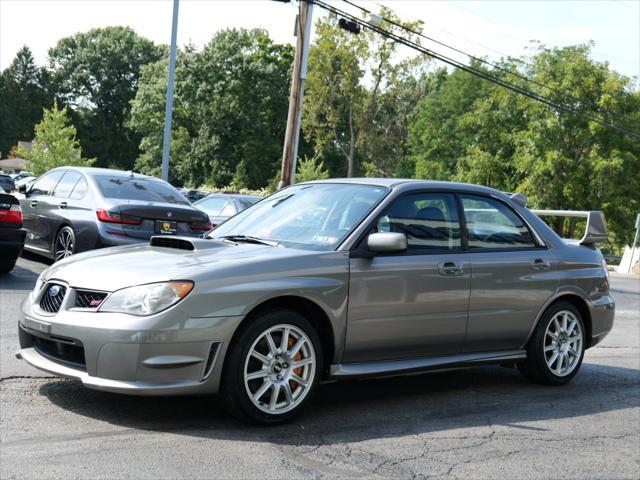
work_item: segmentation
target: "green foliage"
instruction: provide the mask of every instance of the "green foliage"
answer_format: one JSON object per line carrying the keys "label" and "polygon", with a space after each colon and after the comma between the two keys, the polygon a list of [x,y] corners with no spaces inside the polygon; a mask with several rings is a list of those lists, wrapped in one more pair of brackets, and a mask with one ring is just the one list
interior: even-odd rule
{"label": "green foliage", "polygon": [[40,175],[51,169],[62,166],[91,166],[95,160],[82,158],[80,145],[76,137],[76,128],[69,122],[67,107],[59,109],[56,101],[51,109],[43,111],[43,120],[35,128],[35,139],[31,151],[18,149],[17,154],[21,157],[30,161],[29,171],[36,175]]}
{"label": "green foliage", "polygon": [[73,120],[78,126],[78,135],[89,155],[97,157],[99,166],[112,166],[124,169],[131,169],[138,154],[139,137],[124,126],[130,110],[130,101],[135,97],[141,68],[148,63],[157,61],[162,57],[164,49],[154,45],[151,41],[137,35],[131,28],[118,26],[94,29],[61,39],[49,52],[49,60],[54,84],[60,98],[71,107]]}
{"label": "green foliage", "polygon": [[297,166],[296,181],[298,183],[315,180],[320,180],[329,178],[329,172],[325,169],[322,161],[318,161],[317,158],[306,157],[300,159]]}
{"label": "green foliage", "polygon": [[[274,44],[264,30],[231,29],[218,32],[200,53],[190,49],[180,52],[177,58],[171,153],[171,180],[179,184],[200,184],[205,183],[219,187],[232,184],[237,188],[262,188],[278,173],[287,112],[291,65],[293,54],[292,46]],[[164,60],[147,66],[143,70],[136,97],[133,101],[129,127],[141,137],[140,147],[141,153],[135,167],[144,173],[157,174],[161,165],[165,94],[168,62]]]}
{"label": "green foliage", "polygon": [[47,70],[36,66],[30,49],[25,46],[19,50],[11,64],[0,76],[0,151],[4,157],[19,141],[32,141],[34,133],[34,127],[42,118],[42,109],[51,106],[53,99],[49,91],[50,87],[49,76]]}
{"label": "green foliage", "polygon": [[[315,152],[329,169],[332,175],[353,176],[364,171],[377,176],[390,176],[395,173],[400,159],[405,155],[407,130],[412,120],[415,103],[426,93],[427,77],[425,70],[427,59],[423,57],[402,61],[395,60],[398,44],[365,29],[357,36],[339,28],[332,17],[326,17],[316,22],[316,39],[310,50],[308,77],[305,86],[305,98],[303,116],[304,137],[315,147]],[[382,8],[382,16],[400,21],[390,10]],[[406,23],[410,28],[420,30],[420,23]]]}
{"label": "green foliage", "polygon": [[[507,191],[519,191],[528,196],[532,206],[539,208],[589,210],[604,210],[611,233],[611,239],[617,246],[630,241],[635,213],[640,211],[640,140],[567,113],[557,112],[540,103],[459,71],[446,75],[439,88],[420,102],[416,121],[410,128],[411,159],[414,176],[421,178],[449,179],[482,184]],[[501,67],[519,72],[558,91],[556,93],[541,87],[534,89],[556,101],[570,101],[573,108],[594,112],[598,106],[631,117],[640,123],[640,93],[631,89],[631,80],[611,71],[606,63],[595,62],[589,58],[590,45],[550,49],[542,47],[527,61],[504,61]],[[553,226],[563,235],[572,235],[576,226],[558,219]],[[504,76],[503,72],[493,71],[493,75]]]}

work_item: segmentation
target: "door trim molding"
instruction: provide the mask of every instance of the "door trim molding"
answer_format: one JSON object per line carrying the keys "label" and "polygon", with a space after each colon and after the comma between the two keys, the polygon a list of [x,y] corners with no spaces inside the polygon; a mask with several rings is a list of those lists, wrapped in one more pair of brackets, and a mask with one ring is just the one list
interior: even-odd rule
{"label": "door trim molding", "polygon": [[526,350],[522,349],[504,351],[467,353],[419,358],[397,360],[338,364],[331,365],[329,375],[330,379],[338,379],[359,378],[371,376],[392,375],[442,369],[467,367],[479,365],[507,362],[518,360],[523,360],[527,358]]}

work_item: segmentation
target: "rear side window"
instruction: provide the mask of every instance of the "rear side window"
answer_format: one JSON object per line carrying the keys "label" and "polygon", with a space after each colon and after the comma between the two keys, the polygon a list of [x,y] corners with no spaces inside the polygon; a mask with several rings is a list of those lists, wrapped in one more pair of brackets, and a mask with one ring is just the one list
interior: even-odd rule
{"label": "rear side window", "polygon": [[460,227],[456,202],[454,195],[445,193],[419,193],[399,198],[393,203],[377,223],[377,232],[397,232],[406,234],[408,243],[408,250],[416,252],[427,252],[431,250],[456,250],[461,248]]}
{"label": "rear side window", "polygon": [[63,176],[56,186],[53,195],[60,198],[68,198],[74,188],[80,177],[81,177],[79,173],[72,171],[67,171]]}
{"label": "rear side window", "polygon": [[60,179],[65,172],[63,171],[56,171],[44,175],[36,181],[34,183],[29,191],[29,195],[49,195],[53,190]]}
{"label": "rear side window", "polygon": [[167,184],[157,180],[142,178],[134,178],[110,175],[96,175],[94,178],[102,195],[106,198],[110,199],[133,200],[152,202],[162,202],[175,204],[190,205],[188,201],[178,190]]}
{"label": "rear side window", "polygon": [[84,177],[80,176],[70,196],[71,199],[79,199],[83,198],[87,191],[88,187],[87,183]]}
{"label": "rear side window", "polygon": [[536,244],[530,231],[521,218],[506,205],[496,200],[484,197],[471,195],[461,195],[461,198],[465,216],[469,248],[474,249],[535,248]]}
{"label": "rear side window", "polygon": [[208,214],[209,216],[214,217],[221,215],[221,212],[229,206],[230,204],[228,200],[224,198],[220,197],[210,197],[198,202],[194,206]]}

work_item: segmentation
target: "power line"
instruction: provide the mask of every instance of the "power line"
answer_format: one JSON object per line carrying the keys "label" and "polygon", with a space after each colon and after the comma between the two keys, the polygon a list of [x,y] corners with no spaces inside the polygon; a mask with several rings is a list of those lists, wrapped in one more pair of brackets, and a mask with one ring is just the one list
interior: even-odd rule
{"label": "power line", "polygon": [[559,104],[541,95],[493,76],[487,72],[472,67],[439,53],[433,51],[414,42],[389,31],[386,31],[367,22],[351,14],[330,5],[321,0],[313,0],[319,7],[357,23],[366,28],[397,42],[466,72],[472,74],[499,85],[510,90],[538,101],[556,110],[568,112],[585,120],[592,121],[604,126],[632,136],[640,138],[640,131],[633,130],[626,127],[617,125],[577,110],[573,107],[569,105]]}
{"label": "power line", "polygon": [[[511,75],[524,81],[529,82],[563,97],[574,102],[579,102],[583,101],[572,95],[521,74],[495,64],[479,57],[472,55],[413,29],[387,18],[383,18],[384,21],[399,28],[461,54],[471,59],[489,66],[506,74]],[[640,120],[635,119],[619,112],[615,112],[589,101],[589,105],[597,110],[601,113],[614,117],[624,118],[626,120],[640,126]],[[342,0],[343,2],[361,10],[363,12],[369,14],[373,14],[373,12],[357,4],[350,0]]]}

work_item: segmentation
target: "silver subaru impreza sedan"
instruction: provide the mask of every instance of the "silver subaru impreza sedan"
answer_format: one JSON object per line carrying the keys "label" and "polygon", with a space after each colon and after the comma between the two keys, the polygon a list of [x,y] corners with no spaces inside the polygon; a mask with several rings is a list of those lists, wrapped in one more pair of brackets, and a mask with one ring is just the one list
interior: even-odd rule
{"label": "silver subaru impreza sedan", "polygon": [[87,387],[114,392],[150,395],[220,393],[231,413],[250,421],[271,424],[289,420],[308,404],[323,379],[339,380],[489,364],[516,365],[527,377],[541,384],[562,385],[578,373],[586,349],[600,342],[612,327],[615,304],[610,294],[606,264],[595,244],[607,238],[601,212],[588,212],[585,237],[576,241],[563,240],[526,207],[526,197],[474,185],[429,181],[382,179],[350,179],[303,183],[279,191],[218,226],[203,238],[155,236],[148,245],[125,246],[78,254],[53,265],[40,276],[32,293],[24,300],[19,324],[20,358],[42,370],[81,380]]}

